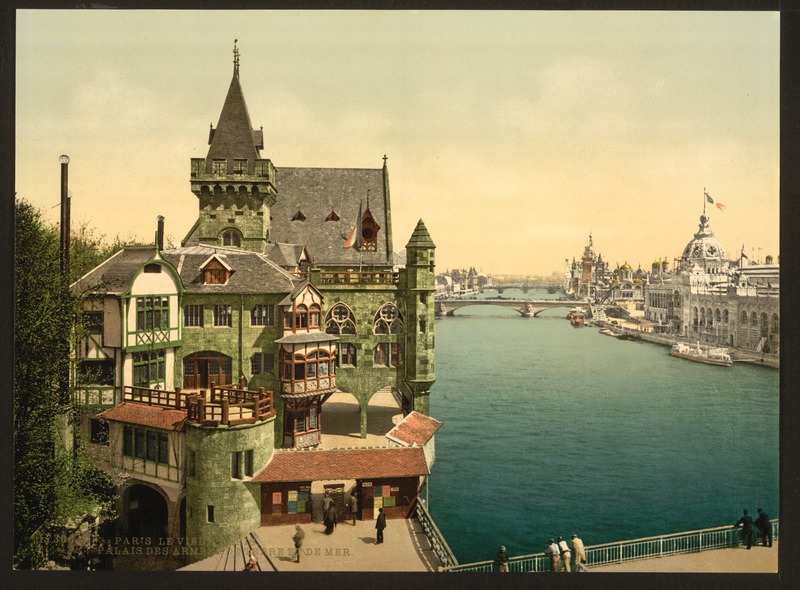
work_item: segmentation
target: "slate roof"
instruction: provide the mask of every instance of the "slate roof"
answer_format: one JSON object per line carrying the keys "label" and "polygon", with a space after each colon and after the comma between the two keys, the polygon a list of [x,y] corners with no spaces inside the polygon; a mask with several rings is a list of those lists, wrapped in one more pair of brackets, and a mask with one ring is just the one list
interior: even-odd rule
{"label": "slate roof", "polygon": [[[298,279],[261,254],[232,247],[206,246],[191,246],[162,251],[162,256],[178,269],[185,291],[191,293],[288,293],[292,291]],[[216,253],[217,257],[232,269],[228,283],[224,285],[204,285],[201,266],[211,255]]]}
{"label": "slate roof", "polygon": [[[392,265],[391,233],[391,222],[387,208],[388,195],[384,195],[385,169],[300,168],[276,168],[277,201],[271,208],[271,234],[273,239],[279,242],[306,245],[317,265],[387,265]],[[370,210],[379,227],[376,252],[360,252],[354,249],[342,247],[355,226],[360,205],[366,211],[368,194]],[[339,221],[326,221],[332,210],[339,216]],[[305,217],[305,221],[291,221],[300,210]]]}
{"label": "slate roof", "polygon": [[266,245],[265,250],[266,257],[280,266],[289,269],[293,269],[298,266],[298,262],[304,250],[304,246],[299,244],[270,243]]}
{"label": "slate roof", "polygon": [[395,477],[411,477],[429,474],[423,450],[418,447],[398,448],[366,448],[296,451],[286,451],[276,450],[270,462],[253,477],[252,481],[260,482],[314,481],[344,479],[371,479]]}
{"label": "slate roof", "polygon": [[233,160],[234,159],[245,159],[252,161],[259,157],[259,149],[262,143],[261,132],[253,130],[240,83],[239,83],[238,66],[234,72],[218,123],[217,128],[211,130],[209,141],[210,146],[206,160],[217,158]]}
{"label": "slate roof", "polygon": [[415,444],[421,447],[429,441],[434,435],[437,430],[442,426],[442,422],[415,411],[412,411],[385,436],[398,442],[410,445]]}
{"label": "slate roof", "polygon": [[84,275],[71,286],[73,290],[79,292],[85,292],[89,290],[93,290],[115,294],[121,294],[127,291],[136,272],[143,265],[155,255],[155,245],[146,245],[144,246],[127,246]]}
{"label": "slate roof", "polygon": [[123,402],[118,405],[97,415],[97,416],[106,420],[133,424],[166,430],[181,431],[187,416],[187,411],[133,402]]}

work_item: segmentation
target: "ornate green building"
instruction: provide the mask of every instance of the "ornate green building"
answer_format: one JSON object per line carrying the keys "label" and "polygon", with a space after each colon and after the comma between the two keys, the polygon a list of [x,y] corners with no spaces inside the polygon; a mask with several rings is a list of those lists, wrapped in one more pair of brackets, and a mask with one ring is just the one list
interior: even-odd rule
{"label": "ornate green building", "polygon": [[[119,505],[121,534],[200,538],[211,549],[225,546],[268,520],[264,514],[283,514],[284,521],[310,521],[315,478],[283,483],[274,491],[251,479],[269,465],[277,449],[316,449],[324,438],[325,403],[333,394],[349,394],[359,407],[362,439],[367,436],[370,399],[379,391],[391,391],[405,416],[413,415],[430,437],[440,424],[427,416],[429,391],[434,382],[434,340],[435,246],[421,219],[406,246],[406,266],[395,264],[387,161],[376,169],[280,168],[262,156],[264,133],[252,127],[240,82],[238,49],[234,48],[234,73],[216,128],[211,127],[206,158],[191,158],[190,187],[198,202],[198,218],[178,248],[163,248],[164,220],[160,217],[153,247],[127,247],[77,281],[72,288],[85,296],[86,329],[75,348],[75,384],[84,413],[83,429],[99,453],[105,452],[106,467],[119,476]],[[393,476],[400,477],[405,494],[410,486],[418,491],[429,471],[420,468],[418,453],[392,453]],[[361,493],[373,484],[348,471]],[[401,503],[387,502],[402,517]],[[402,462],[413,455],[405,472]]]}

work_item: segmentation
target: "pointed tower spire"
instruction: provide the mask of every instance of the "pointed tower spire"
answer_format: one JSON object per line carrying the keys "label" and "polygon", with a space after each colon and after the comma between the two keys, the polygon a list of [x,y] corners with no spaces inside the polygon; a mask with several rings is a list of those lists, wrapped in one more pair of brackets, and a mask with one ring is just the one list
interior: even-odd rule
{"label": "pointed tower spire", "polygon": [[212,130],[209,141],[210,146],[207,159],[226,160],[230,173],[234,160],[254,160],[260,158],[260,151],[263,147],[263,131],[253,129],[239,80],[239,65],[240,57],[238,47],[234,45],[234,72],[218,123],[217,128]]}

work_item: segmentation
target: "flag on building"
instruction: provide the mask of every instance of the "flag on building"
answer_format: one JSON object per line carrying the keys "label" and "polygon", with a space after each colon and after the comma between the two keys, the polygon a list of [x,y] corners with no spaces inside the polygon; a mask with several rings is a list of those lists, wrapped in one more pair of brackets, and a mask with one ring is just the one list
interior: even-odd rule
{"label": "flag on building", "polygon": [[719,202],[714,203],[716,202],[714,200],[708,193],[704,193],[706,198],[706,200],[709,204],[713,204],[722,212],[724,212],[726,206],[723,204]]}
{"label": "flag on building", "polygon": [[361,247],[362,239],[362,209],[360,203],[356,224],[346,242],[343,244],[343,248],[348,248],[355,247],[358,251]]}

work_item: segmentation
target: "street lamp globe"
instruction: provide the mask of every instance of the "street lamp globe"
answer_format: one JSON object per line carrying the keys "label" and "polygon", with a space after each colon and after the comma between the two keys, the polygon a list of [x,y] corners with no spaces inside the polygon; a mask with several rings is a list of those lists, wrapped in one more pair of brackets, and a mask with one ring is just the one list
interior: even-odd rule
{"label": "street lamp globe", "polygon": [[66,155],[61,155],[59,158],[60,163],[63,164],[68,164],[70,160],[70,158]]}

